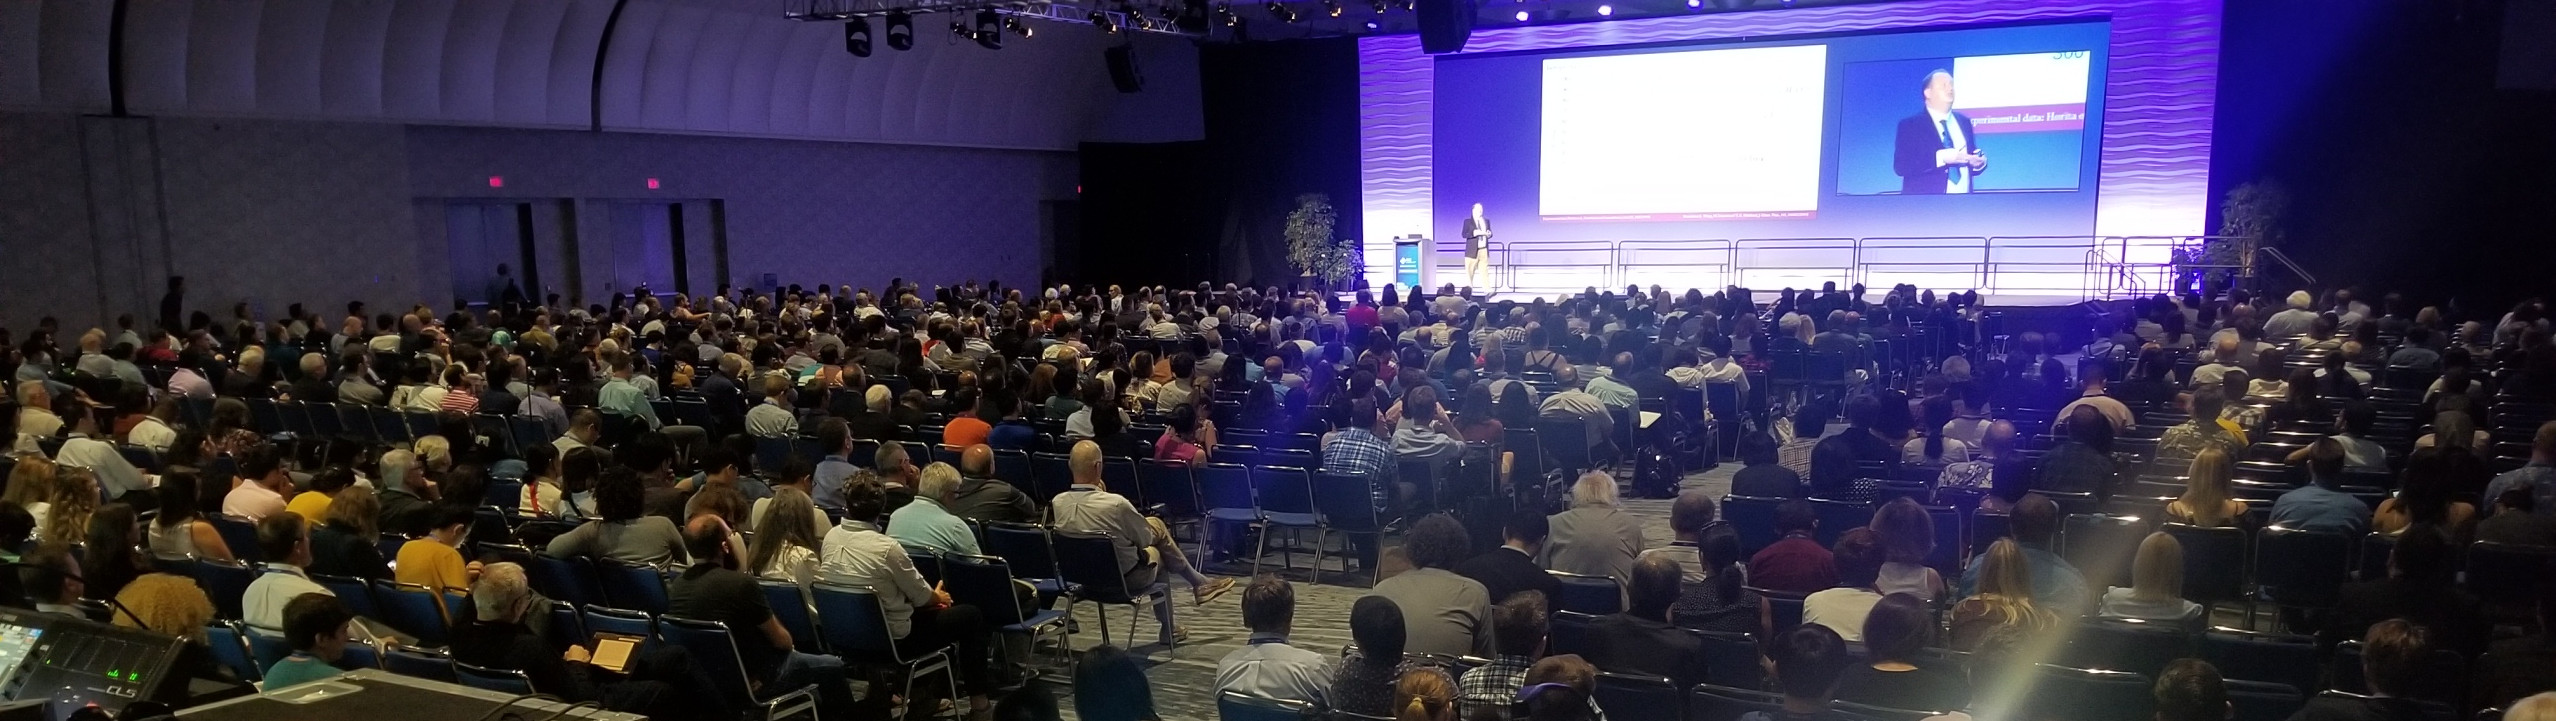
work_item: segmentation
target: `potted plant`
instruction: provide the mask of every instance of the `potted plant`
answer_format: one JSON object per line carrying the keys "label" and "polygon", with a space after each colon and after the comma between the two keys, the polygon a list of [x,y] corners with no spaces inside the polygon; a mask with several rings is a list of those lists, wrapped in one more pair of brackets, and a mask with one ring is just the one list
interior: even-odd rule
{"label": "potted plant", "polygon": [[1334,237],[1337,220],[1336,211],[1325,194],[1308,193],[1297,196],[1296,206],[1286,217],[1283,234],[1288,244],[1288,260],[1304,278],[1325,289],[1336,286],[1349,278],[1353,274],[1356,253],[1352,242]]}
{"label": "potted plant", "polygon": [[[2255,275],[2253,266],[2257,249],[2280,242],[2291,199],[2286,187],[2278,181],[2268,179],[2246,182],[2231,190],[2222,200],[2222,225],[2217,236],[2205,239],[2198,256],[2191,260],[2195,265],[2235,267],[2235,278],[2251,278]],[[2225,268],[2212,268],[2205,275],[2206,287],[2226,287],[2231,275]]]}

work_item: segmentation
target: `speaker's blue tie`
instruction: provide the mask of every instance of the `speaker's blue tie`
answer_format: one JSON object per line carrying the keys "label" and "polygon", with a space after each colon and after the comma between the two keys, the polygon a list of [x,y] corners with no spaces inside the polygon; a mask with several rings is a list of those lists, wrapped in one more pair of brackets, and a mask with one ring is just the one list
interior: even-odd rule
{"label": "speaker's blue tie", "polygon": [[[1951,149],[1956,147],[1949,128],[1949,120],[1938,120],[1939,134],[1943,148]],[[1949,180],[1955,183],[1962,181],[1968,169],[1965,165],[1956,164],[1950,168]]]}

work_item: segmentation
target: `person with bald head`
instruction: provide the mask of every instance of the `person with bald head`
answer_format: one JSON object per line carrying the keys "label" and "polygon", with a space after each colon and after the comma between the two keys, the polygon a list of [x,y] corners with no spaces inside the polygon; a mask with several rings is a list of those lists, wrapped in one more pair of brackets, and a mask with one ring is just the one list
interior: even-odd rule
{"label": "person with bald head", "polygon": [[[1130,588],[1149,587],[1165,570],[1183,577],[1191,586],[1194,602],[1203,606],[1230,591],[1235,583],[1231,578],[1209,579],[1191,566],[1161,519],[1141,515],[1129,500],[1108,490],[1101,474],[1102,454],[1098,445],[1085,439],[1074,444],[1069,461],[1073,482],[1069,490],[1056,496],[1052,504],[1053,525],[1056,531],[1084,534],[1107,534],[1117,547],[1119,565]],[[1168,624],[1168,607],[1162,611]]]}
{"label": "person with bald head", "polygon": [[948,511],[958,517],[972,520],[1023,523],[1035,523],[1040,519],[1037,505],[1034,499],[1011,484],[994,477],[993,451],[989,445],[977,444],[962,450],[959,466],[960,480],[947,505]]}

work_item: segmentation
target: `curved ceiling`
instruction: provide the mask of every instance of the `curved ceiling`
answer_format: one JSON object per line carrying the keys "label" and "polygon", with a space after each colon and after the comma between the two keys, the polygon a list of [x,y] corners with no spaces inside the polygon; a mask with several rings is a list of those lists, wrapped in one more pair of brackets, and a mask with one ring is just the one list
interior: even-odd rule
{"label": "curved ceiling", "polygon": [[[949,15],[918,15],[914,50],[889,50],[881,27],[873,57],[857,59],[844,51],[841,24],[786,21],[775,3],[702,0],[625,0],[614,22],[615,0],[400,0],[380,3],[319,0],[130,0],[123,41],[124,100],[130,113],[619,130],[1066,150],[1085,140],[1156,141],[1195,139],[1204,135],[1196,103],[1195,50],[1181,37],[1133,37],[1152,83],[1138,96],[1114,93],[1100,50],[1115,38],[1084,27],[1044,22],[1034,38],[1009,38],[1005,50],[988,51],[946,32]],[[108,55],[113,3],[96,0],[0,0],[0,108],[109,113],[113,103]],[[596,60],[609,24],[612,32],[596,88]]]}

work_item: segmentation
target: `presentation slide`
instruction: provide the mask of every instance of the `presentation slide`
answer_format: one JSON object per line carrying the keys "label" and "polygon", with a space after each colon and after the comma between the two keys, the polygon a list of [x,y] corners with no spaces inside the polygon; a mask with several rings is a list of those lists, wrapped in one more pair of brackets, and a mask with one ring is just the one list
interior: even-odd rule
{"label": "presentation slide", "polygon": [[2085,20],[2053,23],[1619,47],[1577,48],[1438,56],[1433,81],[1431,237],[1457,238],[1473,203],[1482,204],[1499,242],[2018,236],[2071,236],[2092,233],[2109,22]]}
{"label": "presentation slide", "polygon": [[1539,214],[1549,220],[1703,220],[1739,217],[1808,217],[1817,210],[1826,71],[1825,46],[1807,45],[1552,59],[1544,60]]}
{"label": "presentation slide", "polygon": [[[1837,193],[1852,195],[2074,190],[2079,187],[2079,166],[2085,143],[2088,89],[2093,53],[2084,49],[2053,52],[1852,63],[1845,68]],[[1978,168],[1952,177],[1950,157],[1965,154],[1979,156]]]}

